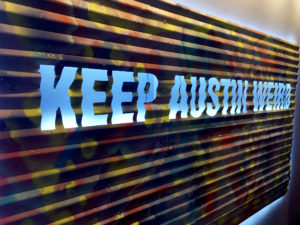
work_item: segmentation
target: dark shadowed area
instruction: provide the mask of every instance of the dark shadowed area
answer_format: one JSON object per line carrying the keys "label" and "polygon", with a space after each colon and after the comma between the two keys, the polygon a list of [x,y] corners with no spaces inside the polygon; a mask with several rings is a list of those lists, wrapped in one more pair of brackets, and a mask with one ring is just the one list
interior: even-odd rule
{"label": "dark shadowed area", "polygon": [[[279,1],[269,0],[189,0],[173,0],[176,2],[197,10],[234,22],[286,40],[300,45],[300,0],[283,0]],[[292,152],[291,171],[291,178],[288,192],[285,196],[268,206],[244,222],[243,225],[267,225],[271,224],[288,225],[292,224],[295,225],[300,224],[300,150],[300,88],[299,84],[300,78],[298,75],[298,80],[296,98],[296,106],[294,124],[294,132]]]}

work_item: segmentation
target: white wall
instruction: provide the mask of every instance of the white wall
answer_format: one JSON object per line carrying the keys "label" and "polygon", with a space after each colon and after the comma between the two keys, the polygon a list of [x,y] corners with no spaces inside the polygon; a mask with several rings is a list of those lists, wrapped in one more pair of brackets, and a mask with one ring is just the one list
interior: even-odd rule
{"label": "white wall", "polygon": [[[234,22],[286,40],[300,45],[300,0],[173,0],[173,1],[197,10]],[[288,192],[286,195],[260,211],[244,222],[243,225],[291,225],[298,217],[299,222],[294,225],[300,224],[300,83],[300,76],[298,76],[298,81],[296,97],[296,107],[294,123],[294,138],[291,157],[292,157],[291,168],[291,179]]]}

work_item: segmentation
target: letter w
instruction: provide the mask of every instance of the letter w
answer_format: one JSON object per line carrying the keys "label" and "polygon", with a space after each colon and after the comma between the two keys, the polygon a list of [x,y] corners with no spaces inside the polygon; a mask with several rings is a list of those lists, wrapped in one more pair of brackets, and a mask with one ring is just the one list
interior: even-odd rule
{"label": "letter w", "polygon": [[254,111],[258,111],[258,107],[259,109],[259,111],[263,111],[265,106],[265,102],[267,86],[267,82],[264,82],[264,88],[263,86],[263,82],[261,81],[259,81],[259,85],[257,87],[257,81],[254,81],[253,84],[253,95]]}

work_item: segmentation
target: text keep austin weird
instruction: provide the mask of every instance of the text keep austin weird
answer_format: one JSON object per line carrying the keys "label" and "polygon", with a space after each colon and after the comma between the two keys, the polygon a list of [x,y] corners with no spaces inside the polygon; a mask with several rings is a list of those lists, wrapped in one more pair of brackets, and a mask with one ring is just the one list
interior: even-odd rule
{"label": "text keep austin weird", "polygon": [[[220,109],[220,99],[216,92],[220,91],[221,85],[223,88],[223,103],[222,114],[226,115],[229,113],[233,115],[247,112],[247,96],[248,80],[220,79],[213,77],[207,80],[203,77],[190,76],[190,81],[192,85],[191,90],[191,98],[188,103],[188,95],[186,90],[187,84],[184,76],[175,75],[174,84],[171,90],[169,119],[172,120],[176,119],[176,114],[181,111],[180,118],[188,118],[188,113],[195,118],[199,118],[206,109],[206,114],[211,117],[215,116]],[[72,108],[70,98],[68,91],[75,78],[78,68],[74,67],[64,67],[56,87],[54,87],[55,79],[55,67],[52,65],[40,65],[41,81],[40,87],[41,95],[41,130],[56,130],[56,113],[59,108],[60,110],[64,128],[74,128],[78,127],[74,110]],[[104,103],[106,99],[106,93],[102,91],[95,91],[93,87],[96,81],[108,82],[108,77],[107,70],[83,68],[82,73],[83,80],[81,89],[82,93],[82,101],[81,105],[82,113],[81,127],[108,125],[108,114],[95,114],[94,109],[94,103]],[[290,108],[291,87],[289,83],[283,83],[270,81],[253,81],[253,99],[254,111],[267,111],[285,109]],[[134,113],[124,113],[122,107],[122,103],[132,102],[134,93],[122,91],[124,82],[135,82],[134,77],[134,72],[116,71],[112,71],[113,82],[112,89],[112,99],[111,103],[112,113],[111,123],[115,124],[134,123]],[[137,115],[136,122],[145,122],[146,111],[144,103],[151,103],[156,99],[159,82],[155,75],[148,73],[138,73],[137,100]],[[196,90],[198,90],[198,101],[196,104]],[[208,102],[207,93],[211,98],[211,102]],[[231,102],[230,111],[228,104],[231,98]],[[145,91],[147,84],[149,87],[148,91]],[[229,95],[229,88],[231,88],[231,96]]]}

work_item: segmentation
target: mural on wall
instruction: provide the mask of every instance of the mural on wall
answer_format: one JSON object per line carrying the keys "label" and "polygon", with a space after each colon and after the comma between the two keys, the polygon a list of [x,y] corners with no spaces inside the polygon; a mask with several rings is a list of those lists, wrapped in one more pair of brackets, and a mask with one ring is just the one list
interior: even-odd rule
{"label": "mural on wall", "polygon": [[257,31],[163,0],[102,0],[6,0],[0,2],[0,224],[42,225],[47,224],[95,224],[99,225],[110,224],[237,224],[286,193],[289,180],[292,137],[299,55],[297,45]]}

